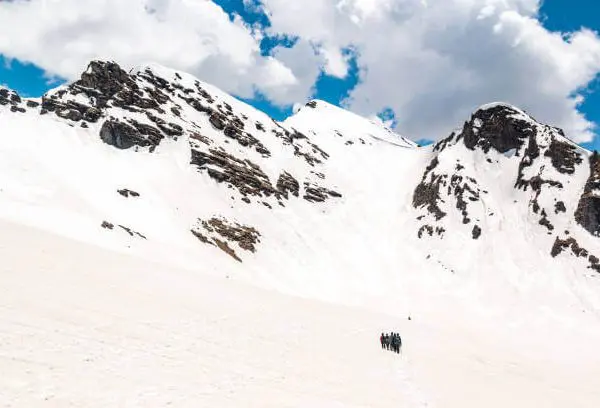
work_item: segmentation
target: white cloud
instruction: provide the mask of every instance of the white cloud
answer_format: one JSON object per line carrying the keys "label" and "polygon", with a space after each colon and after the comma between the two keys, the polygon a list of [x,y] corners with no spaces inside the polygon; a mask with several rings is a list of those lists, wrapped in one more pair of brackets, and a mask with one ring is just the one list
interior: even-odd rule
{"label": "white cloud", "polygon": [[239,18],[232,22],[224,11],[211,1],[181,0],[36,0],[26,1],[0,2],[0,24],[3,34],[0,38],[0,53],[12,58],[35,63],[50,73],[71,79],[77,78],[90,59],[112,59],[129,68],[147,62],[156,62],[192,73],[229,91],[245,97],[251,97],[256,87],[268,96],[273,89],[278,95],[293,92],[298,82],[291,70],[275,59],[261,56],[259,46],[260,36],[255,29],[244,24]]}
{"label": "white cloud", "polygon": [[322,45],[330,52],[352,46],[357,50],[362,79],[346,103],[351,109],[368,116],[390,106],[397,114],[399,132],[416,138],[441,138],[467,118],[471,111],[481,104],[494,100],[504,100],[522,107],[543,121],[563,127],[569,136],[580,142],[593,138],[593,125],[576,109],[582,98],[577,93],[585,88],[600,70],[600,40],[594,32],[583,30],[569,36],[548,32],[538,21],[539,0],[375,0],[305,0],[298,2],[283,0],[262,0],[271,18],[271,32],[291,34]]}
{"label": "white cloud", "polygon": [[[583,30],[567,36],[547,31],[538,20],[539,0],[261,0],[272,24],[265,33],[237,19],[231,20],[225,12],[209,0],[19,0],[12,2],[0,2],[0,26],[6,35],[0,36],[0,53],[39,65],[51,73],[75,78],[91,58],[114,59],[128,67],[150,60],[190,72],[226,90],[250,98],[256,88],[277,104],[288,105],[310,98],[314,84],[321,70],[331,76],[344,77],[348,72],[348,59],[342,50],[350,48],[356,53],[361,80],[345,103],[354,111],[369,116],[387,107],[395,110],[399,131],[414,138],[440,138],[465,120],[478,105],[494,100],[504,100],[522,107],[542,121],[563,127],[572,138],[584,142],[593,136],[593,125],[578,110],[582,91],[600,70],[600,40],[594,32]],[[284,34],[298,39],[292,48],[276,47],[268,58],[260,54],[259,42],[267,34]],[[257,7],[257,0],[243,0],[248,6]]]}
{"label": "white cloud", "polygon": [[319,48],[319,53],[323,56],[325,61],[324,72],[328,75],[339,78],[343,78],[347,76],[348,72],[348,57],[344,55],[341,49],[333,47],[330,48],[324,47]]}

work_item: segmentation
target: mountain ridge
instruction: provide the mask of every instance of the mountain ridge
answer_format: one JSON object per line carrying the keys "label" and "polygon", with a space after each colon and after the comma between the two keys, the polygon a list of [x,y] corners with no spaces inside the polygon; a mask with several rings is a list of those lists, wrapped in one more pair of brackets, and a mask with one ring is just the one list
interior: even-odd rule
{"label": "mountain ridge", "polygon": [[[119,245],[132,246],[127,240],[167,242],[160,232],[166,225],[173,235],[169,244],[188,254],[183,258],[215,257],[218,271],[232,261],[287,288],[311,267],[309,292],[319,292],[319,282],[328,279],[326,270],[343,265],[357,277],[352,289],[358,292],[360,277],[369,265],[388,270],[411,247],[420,255],[408,266],[429,265],[437,252],[437,269],[467,272],[476,266],[457,257],[470,240],[492,250],[500,238],[519,229],[518,224],[505,231],[511,217],[520,220],[531,234],[522,244],[545,253],[544,265],[563,258],[573,268],[599,270],[596,236],[598,232],[598,170],[593,154],[569,141],[560,129],[538,123],[526,113],[509,104],[496,102],[478,107],[460,130],[430,146],[421,147],[379,124],[319,100],[310,101],[294,115],[280,123],[214,87],[186,74],[153,64],[127,72],[113,62],[92,61],[79,80],[55,89],[38,99],[25,99],[9,89],[0,91],[0,104],[6,107],[2,116],[21,117],[20,122],[42,121],[59,133],[70,135],[63,148],[85,143],[90,160],[99,162],[99,170],[85,170],[90,182],[107,183],[125,202],[101,194],[93,208],[103,214],[94,230],[84,234],[107,244],[107,232],[122,231]],[[164,162],[176,188],[160,175],[160,185],[153,185],[132,163],[155,173]],[[278,250],[291,257],[290,273],[280,279],[276,275]],[[116,160],[123,170],[104,179],[97,175]],[[376,238],[390,241],[370,254],[364,244]],[[90,200],[80,190],[83,180],[69,182],[79,199]],[[309,241],[320,239],[332,254],[326,255]],[[146,183],[153,196],[150,203],[137,183]],[[148,214],[136,213],[135,206],[147,206]],[[355,232],[338,237],[349,224]],[[134,183],[119,181],[127,172]],[[79,213],[92,226],[86,209]],[[299,245],[304,250],[294,254],[292,248]],[[0,123],[0,129],[16,130]],[[346,255],[350,247],[356,254]]]}

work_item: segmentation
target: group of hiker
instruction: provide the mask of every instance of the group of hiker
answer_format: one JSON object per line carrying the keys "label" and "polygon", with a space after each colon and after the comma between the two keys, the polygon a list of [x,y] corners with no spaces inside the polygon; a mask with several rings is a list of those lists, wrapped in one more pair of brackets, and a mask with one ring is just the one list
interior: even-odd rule
{"label": "group of hiker", "polygon": [[388,334],[386,333],[381,333],[380,340],[382,349],[390,350],[394,352],[399,353],[402,345],[401,336],[397,333],[392,332]]}

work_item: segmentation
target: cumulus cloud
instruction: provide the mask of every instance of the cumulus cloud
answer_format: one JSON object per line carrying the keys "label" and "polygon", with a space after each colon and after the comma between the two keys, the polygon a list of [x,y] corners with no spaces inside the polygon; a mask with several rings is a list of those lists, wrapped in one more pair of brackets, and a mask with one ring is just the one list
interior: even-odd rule
{"label": "cumulus cloud", "polygon": [[360,81],[345,103],[351,109],[367,116],[387,108],[394,109],[398,122],[397,129],[409,137],[438,139],[463,122],[477,106],[490,101],[503,100],[520,106],[540,120],[563,127],[572,138],[580,142],[592,140],[594,127],[577,109],[583,98],[580,93],[600,71],[600,40],[595,33],[585,29],[568,35],[549,32],[541,24],[538,18],[539,0],[382,0],[305,0],[298,2],[283,0],[261,0],[271,20],[270,32],[294,35],[323,45],[328,52],[351,46],[356,50],[361,71]]}
{"label": "cumulus cloud", "polygon": [[216,3],[206,0],[33,0],[18,0],[10,2],[0,2],[0,24],[3,34],[0,38],[0,52],[8,57],[35,63],[53,75],[58,75],[68,79],[77,78],[90,59],[112,59],[129,68],[148,62],[156,62],[192,73],[229,91],[244,97],[252,97],[256,87],[269,97],[271,93],[279,95],[294,91],[298,83],[293,72],[280,61],[270,56],[261,56],[259,44],[261,34],[238,18],[232,20]]}
{"label": "cumulus cloud", "polygon": [[[538,119],[564,128],[569,136],[580,142],[593,138],[594,125],[578,111],[583,91],[600,70],[600,40],[597,34],[585,29],[567,34],[550,32],[541,25],[538,14],[540,0],[242,0],[255,13],[262,10],[269,19],[269,27],[249,26],[238,17],[232,19],[211,0],[18,0],[0,3],[0,26],[6,35],[0,36],[0,53],[39,65],[48,71],[71,79],[77,76],[89,59],[97,58],[114,59],[129,67],[151,60],[187,71],[230,92],[248,98],[257,90],[276,104],[289,105],[309,99],[320,74],[343,78],[349,73],[349,48],[360,68],[359,82],[343,104],[366,117],[392,108],[398,131],[415,139],[444,137],[455,127],[460,125],[477,106],[495,100],[502,100],[522,107]],[[268,56],[261,55],[260,42],[265,36],[285,36],[296,39],[291,47],[275,47]]]}

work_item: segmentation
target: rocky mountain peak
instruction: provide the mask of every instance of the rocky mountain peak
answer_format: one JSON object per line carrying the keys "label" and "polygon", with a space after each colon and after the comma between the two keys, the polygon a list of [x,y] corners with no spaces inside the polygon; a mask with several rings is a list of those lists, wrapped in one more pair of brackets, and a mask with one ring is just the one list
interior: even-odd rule
{"label": "rocky mountain peak", "polygon": [[129,74],[120,67],[117,63],[109,61],[91,61],[85,72],[82,73],[80,80],[74,83],[72,86],[95,89],[105,96],[109,97],[120,91],[124,86],[135,87],[135,83]]}
{"label": "rocky mountain peak", "polygon": [[491,148],[501,153],[505,153],[513,149],[520,150],[529,137],[533,136],[535,132],[535,122],[523,112],[512,106],[507,104],[492,104],[479,108],[472,116],[469,122],[466,122],[463,128],[462,135],[466,147],[473,150],[477,147],[487,153]]}
{"label": "rocky mountain peak", "polygon": [[[502,193],[522,197],[523,201],[513,199],[515,205],[523,205],[530,217],[536,219],[542,233],[551,236],[563,230],[567,235],[573,220],[594,236],[600,235],[600,168],[596,156],[589,158],[589,171],[586,164],[589,153],[568,139],[561,129],[538,122],[524,111],[505,103],[492,103],[477,109],[459,131],[440,141],[433,148],[433,156],[413,194],[413,205],[418,211],[417,219],[422,225],[417,236],[444,236],[459,223],[472,230],[474,240],[486,232],[479,225],[497,223],[494,219],[500,211],[499,204],[501,198],[492,196],[491,191],[501,189]],[[572,243],[582,249],[581,243],[570,237],[568,241],[557,234],[557,242]],[[588,178],[578,204],[573,198],[582,193],[574,186],[578,185]],[[589,256],[587,251],[575,251],[577,256]],[[554,245],[554,254],[561,253],[556,248],[569,247],[566,243],[563,247]],[[594,256],[588,260],[592,268],[596,266]],[[516,180],[512,186],[509,180]]]}

